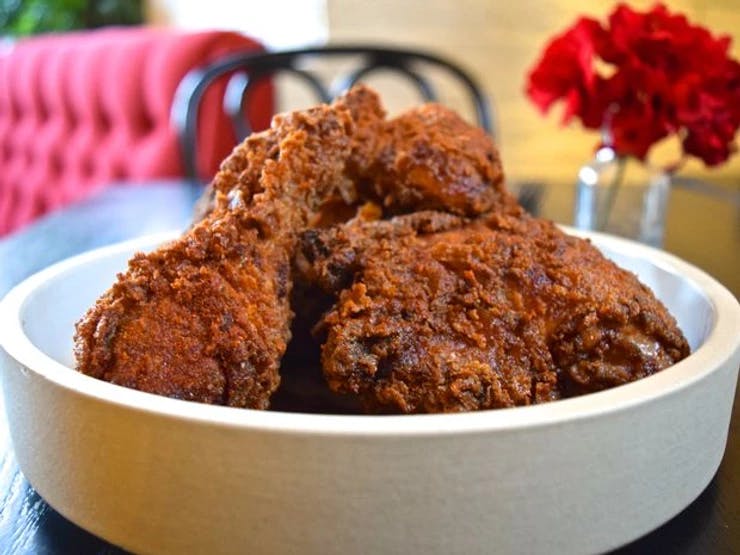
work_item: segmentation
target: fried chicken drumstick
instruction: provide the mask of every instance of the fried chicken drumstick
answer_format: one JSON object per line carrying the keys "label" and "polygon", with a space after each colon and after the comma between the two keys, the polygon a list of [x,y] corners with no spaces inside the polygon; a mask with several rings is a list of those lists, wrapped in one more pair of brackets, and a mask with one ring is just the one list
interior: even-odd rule
{"label": "fried chicken drumstick", "polygon": [[278,366],[289,340],[292,315],[289,300],[292,285],[290,266],[296,238],[328,196],[351,197],[353,185],[344,174],[346,162],[352,151],[353,120],[343,99],[334,104],[275,118],[271,129],[248,139],[224,163],[212,186],[213,193],[205,217],[177,240],[150,254],[135,256],[128,269],[77,325],[75,352],[79,371],[120,385],[177,398],[242,407],[267,408],[270,396],[279,384]]}
{"label": "fried chicken drumstick", "polygon": [[451,412],[528,405],[605,389],[649,375],[687,356],[689,348],[675,321],[636,276],[617,267],[585,240],[566,235],[551,223],[524,215],[493,215],[470,222],[441,213],[423,212],[379,222],[356,222],[330,229],[304,232],[297,264],[305,278],[338,298],[318,327],[326,337],[322,351],[322,366],[329,385],[335,392],[357,394],[369,412]]}

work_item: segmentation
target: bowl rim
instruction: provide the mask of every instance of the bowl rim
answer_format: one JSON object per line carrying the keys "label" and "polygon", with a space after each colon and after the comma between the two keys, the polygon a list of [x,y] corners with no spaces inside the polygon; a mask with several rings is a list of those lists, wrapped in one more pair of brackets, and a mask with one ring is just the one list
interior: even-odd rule
{"label": "bowl rim", "polygon": [[33,344],[23,331],[22,310],[33,293],[48,282],[95,260],[129,251],[147,250],[178,235],[174,231],[147,235],[89,251],[64,260],[36,273],[13,288],[0,303],[0,346],[22,367],[66,391],[125,409],[148,413],[161,417],[209,426],[268,431],[274,433],[329,436],[384,436],[395,437],[478,433],[560,425],[575,420],[589,419],[630,409],[666,396],[677,394],[716,371],[732,358],[740,358],[740,305],[731,292],[702,270],[665,251],[625,239],[602,233],[581,231],[560,225],[565,232],[592,240],[597,247],[605,247],[614,252],[645,258],[663,270],[686,279],[714,308],[714,321],[702,345],[682,361],[660,372],[627,384],[599,392],[539,405],[458,413],[399,415],[340,415],[269,411],[218,406],[170,398],[126,388],[84,375],[48,356]]}

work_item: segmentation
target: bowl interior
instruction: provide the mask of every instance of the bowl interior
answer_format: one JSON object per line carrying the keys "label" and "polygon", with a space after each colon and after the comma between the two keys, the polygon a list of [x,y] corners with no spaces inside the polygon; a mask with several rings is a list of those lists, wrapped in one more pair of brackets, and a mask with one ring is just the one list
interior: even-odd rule
{"label": "bowl interior", "polygon": [[95,302],[113,284],[117,273],[125,270],[129,259],[136,250],[152,250],[157,244],[141,244],[140,249],[103,250],[98,256],[89,256],[83,255],[78,264],[73,264],[46,280],[40,282],[37,287],[30,292],[20,310],[20,319],[23,331],[33,345],[49,357],[70,368],[74,368],[73,337],[75,324]]}
{"label": "bowl interior", "polygon": [[[163,241],[162,235],[92,252],[63,263],[45,279],[39,281],[27,296],[20,309],[20,319],[23,331],[35,347],[51,358],[70,368],[74,367],[73,346],[74,325],[95,301],[114,281],[117,273],[126,269],[127,262],[134,252],[151,250]],[[664,253],[606,236],[593,235],[592,240],[605,254],[619,265],[637,274],[641,281],[650,287],[675,317],[694,351],[699,348],[708,335],[715,321],[715,306],[695,282],[679,273]]]}

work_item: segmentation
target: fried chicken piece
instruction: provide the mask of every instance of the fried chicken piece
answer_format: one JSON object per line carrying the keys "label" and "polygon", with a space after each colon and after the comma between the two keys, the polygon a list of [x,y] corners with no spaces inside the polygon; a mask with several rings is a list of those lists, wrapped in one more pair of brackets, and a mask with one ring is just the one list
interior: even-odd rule
{"label": "fried chicken piece", "polygon": [[[491,138],[481,129],[471,125],[450,109],[435,103],[420,105],[388,121],[378,96],[372,89],[361,85],[354,88],[338,101],[351,112],[355,127],[351,142],[351,152],[347,162],[346,176],[356,185],[342,190],[342,196],[327,199],[320,214],[319,227],[347,221],[357,207],[368,201],[377,202],[388,216],[423,210],[434,210],[469,216],[474,216],[490,212],[509,212],[517,210],[517,202],[505,187],[500,156]],[[217,178],[198,203],[194,220],[199,221],[213,209],[218,193],[228,194],[232,183],[241,172],[253,173],[276,148],[274,134],[267,132],[247,139],[250,147],[239,154],[235,153],[225,161]],[[255,192],[246,190],[241,192],[246,199]]]}
{"label": "fried chicken piece", "polygon": [[505,212],[516,207],[516,200],[504,187],[504,177],[499,154],[491,138],[481,129],[468,124],[455,112],[439,104],[430,103],[408,111],[384,123],[376,133],[375,142],[371,144],[373,155],[357,167],[359,183],[385,207],[390,215],[422,210],[434,210],[469,216],[474,216],[494,211]]}
{"label": "fried chicken piece", "polygon": [[[326,194],[321,197],[320,207],[314,213],[309,225],[324,227],[349,220],[353,216],[361,203],[355,185],[359,173],[371,163],[374,158],[385,115],[378,94],[369,88],[360,84],[333,102],[334,108],[348,110],[353,123],[349,147],[344,160],[344,186],[338,187],[334,194]],[[260,193],[260,175],[266,162],[278,156],[279,126],[273,125],[270,129],[250,136],[222,162],[220,170],[196,204],[192,221],[199,222],[218,208],[225,208],[233,203],[237,194],[239,202],[250,202],[253,196]],[[285,116],[277,116],[278,121]]]}
{"label": "fried chicken piece", "polygon": [[274,118],[271,130],[251,137],[235,150],[214,180],[207,216],[177,240],[152,253],[136,255],[117,282],[78,323],[74,346],[78,370],[86,374],[135,389],[177,398],[242,407],[267,408],[270,396],[279,384],[278,365],[290,338],[291,309],[289,303],[292,284],[290,265],[298,234],[307,226],[327,197],[352,195],[353,185],[344,173],[354,127],[350,113],[341,100],[334,104]]}
{"label": "fried chicken piece", "polygon": [[318,326],[325,341],[322,352],[323,370],[331,390],[358,395],[369,412],[447,412],[507,407],[539,403],[616,386],[654,373],[689,355],[689,346],[668,311],[636,277],[604,258],[588,241],[567,235],[550,223],[520,214],[496,214],[472,221],[437,213],[419,213],[381,222],[354,222],[327,230],[310,230],[303,234],[297,265],[305,280],[336,296],[336,303]]}

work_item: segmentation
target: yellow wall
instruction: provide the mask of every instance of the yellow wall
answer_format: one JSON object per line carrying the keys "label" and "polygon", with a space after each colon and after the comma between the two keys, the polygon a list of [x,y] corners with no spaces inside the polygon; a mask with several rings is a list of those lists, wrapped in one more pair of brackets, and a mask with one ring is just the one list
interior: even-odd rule
{"label": "yellow wall", "polygon": [[[602,19],[611,9],[614,2],[569,0],[518,0],[512,1],[456,0],[328,0],[330,38],[332,42],[353,41],[381,41],[426,48],[457,60],[469,69],[495,98],[500,124],[500,145],[509,173],[537,178],[554,178],[571,179],[577,169],[590,155],[597,137],[593,132],[582,131],[576,122],[567,130],[560,129],[558,109],[544,119],[527,100],[523,92],[526,72],[532,67],[548,38],[568,26],[582,13]],[[740,2],[736,0],[678,0],[670,3],[671,8],[685,12],[692,21],[709,26],[715,33],[734,34],[734,55],[739,56]],[[686,169],[687,173],[709,176],[730,186],[740,187],[740,156],[736,156],[730,163],[709,173],[704,171],[701,163],[691,163]],[[652,2],[637,1],[630,4],[636,7],[648,7]]]}

